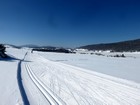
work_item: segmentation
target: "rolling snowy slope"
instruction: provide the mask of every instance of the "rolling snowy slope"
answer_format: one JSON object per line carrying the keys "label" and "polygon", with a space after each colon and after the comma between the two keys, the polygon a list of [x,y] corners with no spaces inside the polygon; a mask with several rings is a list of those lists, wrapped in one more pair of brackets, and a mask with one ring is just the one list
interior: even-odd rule
{"label": "rolling snowy slope", "polygon": [[[19,61],[19,59],[23,59],[25,52],[25,50],[21,50],[12,48],[8,48],[6,53],[9,55],[11,55],[12,58],[4,59],[0,59],[0,95],[1,93],[0,98],[0,105],[21,105],[23,104],[18,85],[17,76],[17,69]],[[16,58],[13,57],[15,56]]]}
{"label": "rolling snowy slope", "polygon": [[48,60],[38,54],[34,53],[34,54],[29,53],[27,57],[30,61],[34,61],[28,63],[28,68],[30,68],[30,70],[41,82],[58,100],[60,100],[69,105],[120,105],[139,105],[140,103],[140,84],[117,78],[102,74],[77,67],[65,64],[60,62],[56,62]]}
{"label": "rolling snowy slope", "polygon": [[[140,84],[139,82],[140,78],[136,74],[140,72],[138,70],[139,66],[139,53],[131,54],[135,57],[129,57],[132,55],[127,54],[128,58],[115,58],[103,56],[90,55],[72,54],[47,53],[35,52],[31,53],[30,49],[17,49],[9,47],[7,50],[7,54],[11,56],[11,59],[4,60],[0,60],[0,91],[2,94],[0,97],[0,105],[140,105]],[[25,102],[26,97],[29,103]],[[133,78],[134,75],[137,78]],[[117,69],[119,73],[116,72]],[[109,75],[105,75],[109,73]]]}

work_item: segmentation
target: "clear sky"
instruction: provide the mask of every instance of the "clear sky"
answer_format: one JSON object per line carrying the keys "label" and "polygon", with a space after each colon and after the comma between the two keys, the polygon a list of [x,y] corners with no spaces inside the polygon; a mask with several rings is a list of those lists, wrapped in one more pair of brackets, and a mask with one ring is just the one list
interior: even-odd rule
{"label": "clear sky", "polygon": [[77,47],[83,45],[99,43],[112,42],[140,38],[140,0],[0,0],[0,43],[6,43],[18,45],[32,44],[39,45],[49,45],[56,46],[73,47]]}

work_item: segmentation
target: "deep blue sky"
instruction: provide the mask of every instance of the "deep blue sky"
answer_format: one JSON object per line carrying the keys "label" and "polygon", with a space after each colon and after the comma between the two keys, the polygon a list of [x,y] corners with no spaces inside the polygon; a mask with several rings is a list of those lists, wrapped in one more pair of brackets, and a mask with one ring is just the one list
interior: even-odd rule
{"label": "deep blue sky", "polygon": [[119,41],[133,39],[140,38],[140,0],[0,0],[0,43],[6,43],[18,45],[30,44],[41,45],[63,46],[66,47],[75,47],[83,45],[98,43]]}

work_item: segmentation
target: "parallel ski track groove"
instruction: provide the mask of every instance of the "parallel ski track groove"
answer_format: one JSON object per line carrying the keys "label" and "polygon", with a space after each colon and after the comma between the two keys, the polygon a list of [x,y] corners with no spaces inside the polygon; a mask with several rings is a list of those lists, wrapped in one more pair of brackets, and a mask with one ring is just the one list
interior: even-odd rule
{"label": "parallel ski track groove", "polygon": [[63,104],[50,92],[44,85],[35,75],[32,71],[28,64],[25,65],[25,66],[28,74],[31,79],[33,82],[43,95],[48,101],[50,104],[51,105],[65,105]]}

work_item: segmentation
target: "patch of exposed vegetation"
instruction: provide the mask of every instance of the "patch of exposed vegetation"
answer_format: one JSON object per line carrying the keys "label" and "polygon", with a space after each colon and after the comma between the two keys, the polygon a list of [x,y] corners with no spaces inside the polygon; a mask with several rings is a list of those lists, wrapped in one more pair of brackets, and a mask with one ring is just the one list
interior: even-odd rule
{"label": "patch of exposed vegetation", "polygon": [[0,58],[6,58],[8,56],[4,53],[6,52],[6,47],[2,44],[0,44]]}

